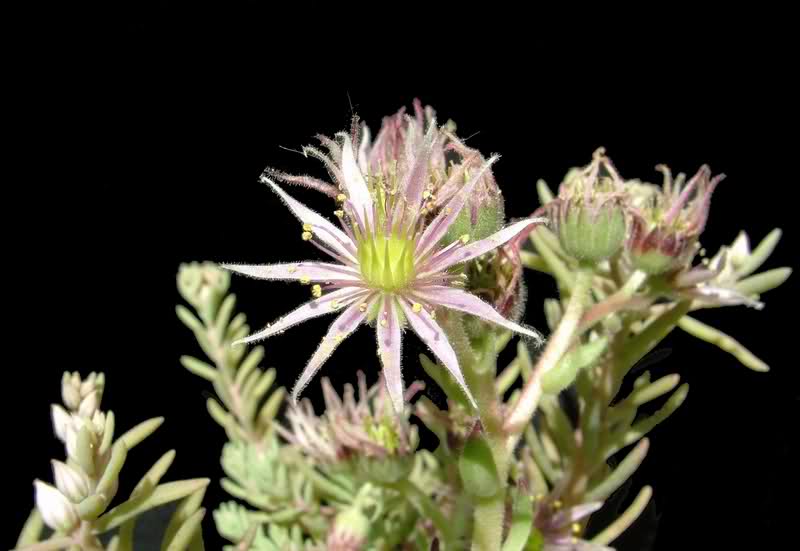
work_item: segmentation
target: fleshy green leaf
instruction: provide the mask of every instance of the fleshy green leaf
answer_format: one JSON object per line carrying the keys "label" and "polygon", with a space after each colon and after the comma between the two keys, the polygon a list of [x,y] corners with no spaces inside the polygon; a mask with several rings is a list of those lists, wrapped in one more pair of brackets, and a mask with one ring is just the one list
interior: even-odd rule
{"label": "fleshy green leaf", "polygon": [[207,486],[210,481],[209,479],[192,479],[162,484],[156,487],[153,491],[122,503],[98,519],[95,524],[96,531],[101,533],[114,528],[146,511],[169,502],[181,499]]}
{"label": "fleshy green leaf", "polygon": [[158,429],[164,421],[164,416],[150,419],[139,424],[122,435],[118,440],[124,442],[128,452]]}

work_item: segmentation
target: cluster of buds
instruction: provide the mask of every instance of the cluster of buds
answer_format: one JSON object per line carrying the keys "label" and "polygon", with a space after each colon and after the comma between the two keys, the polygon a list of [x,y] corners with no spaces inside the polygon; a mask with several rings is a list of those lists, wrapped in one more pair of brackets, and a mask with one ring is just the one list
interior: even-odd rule
{"label": "cluster of buds", "polygon": [[605,154],[604,149],[600,148],[594,153],[592,162],[584,168],[572,170],[561,185],[558,198],[545,206],[563,248],[568,254],[581,262],[592,265],[610,258],[622,248],[626,236],[627,224],[625,208],[625,185],[610,160]]}
{"label": "cluster of buds", "polygon": [[65,408],[55,403],[52,407],[52,418],[54,431],[59,440],[65,444],[67,458],[66,462],[52,461],[55,487],[37,480],[35,484],[37,507],[45,523],[52,529],[67,533],[75,529],[81,519],[97,507],[97,502],[108,503],[116,493],[117,477],[102,477],[110,459],[114,420],[112,413],[105,414],[100,409],[105,380],[104,374],[91,373],[85,380],[76,372],[64,374],[62,381],[62,395]]}
{"label": "cluster of buds", "polygon": [[[322,378],[322,387],[326,411],[318,417],[308,399],[290,407],[287,413],[289,428],[278,426],[277,430],[289,443],[297,447],[315,462],[326,465],[353,466],[368,478],[383,483],[393,483],[408,475],[413,465],[413,455],[418,443],[418,434],[415,426],[409,423],[407,413],[396,414],[384,384],[380,381],[368,389],[364,372],[358,371],[358,397],[352,385],[346,384],[342,398],[338,395],[327,378]],[[405,400],[409,399],[424,386],[418,382],[411,385],[406,390]]]}
{"label": "cluster of buds", "polygon": [[630,187],[629,208],[633,212],[628,247],[633,266],[651,275],[656,275],[682,268],[690,262],[699,248],[698,238],[705,228],[712,193],[724,175],[712,177],[708,166],[704,166],[686,183],[684,174],[680,174],[674,180],[669,169],[662,164],[656,168],[663,173],[663,184],[661,188],[645,184]]}
{"label": "cluster of buds", "polygon": [[205,315],[216,308],[229,289],[230,274],[220,269],[216,264],[209,262],[193,262],[182,267],[178,274],[177,286],[180,293],[187,302],[196,308],[201,315]]}

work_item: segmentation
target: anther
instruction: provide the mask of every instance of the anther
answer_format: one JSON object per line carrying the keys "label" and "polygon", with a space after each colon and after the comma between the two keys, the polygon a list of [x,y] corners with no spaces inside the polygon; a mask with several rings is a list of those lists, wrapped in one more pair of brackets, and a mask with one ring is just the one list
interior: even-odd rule
{"label": "anther", "polygon": [[322,290],[320,285],[319,284],[315,284],[312,288],[312,294],[315,298],[319,298],[322,294]]}

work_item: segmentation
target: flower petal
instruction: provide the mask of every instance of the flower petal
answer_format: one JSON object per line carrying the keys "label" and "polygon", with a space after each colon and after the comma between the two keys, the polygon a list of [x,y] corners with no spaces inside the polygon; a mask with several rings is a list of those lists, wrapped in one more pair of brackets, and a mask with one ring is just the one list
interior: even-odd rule
{"label": "flower petal", "polygon": [[357,264],[355,256],[356,247],[349,237],[332,223],[286,193],[276,184],[268,178],[262,176],[262,181],[270,185],[287,205],[292,212],[302,223],[310,225],[312,234],[339,255],[353,264]]}
{"label": "flower petal", "polygon": [[[434,143],[438,135],[438,128],[435,121],[431,121],[428,131],[424,138],[413,153],[413,160],[406,173],[400,187],[407,203],[407,207],[414,213],[420,208],[423,196],[424,189],[430,180],[430,169],[429,162]],[[422,126],[422,120],[417,123],[420,134],[423,131]],[[414,141],[407,137],[407,145],[411,145]]]}
{"label": "flower petal", "polygon": [[360,273],[356,270],[347,266],[330,263],[303,261],[305,262],[268,265],[222,264],[221,268],[258,279],[273,280],[288,280],[321,282],[356,283],[361,281]]}
{"label": "flower petal", "polygon": [[465,184],[441,210],[434,220],[427,226],[420,239],[417,248],[417,259],[421,258],[430,252],[438,242],[442,239],[449,228],[458,216],[466,203],[474,187],[487,170],[500,158],[495,155],[485,162],[470,180],[467,184]]}
{"label": "flower petal", "polygon": [[366,222],[371,224],[371,219],[373,211],[373,201],[366,181],[357,163],[354,155],[353,146],[349,136],[345,134],[342,152],[342,159],[343,185],[354,208],[359,214],[366,213],[367,218]]}
{"label": "flower petal", "polygon": [[426,275],[432,272],[444,270],[456,264],[468,261],[484,254],[502,245],[524,231],[546,221],[546,218],[530,218],[514,223],[484,239],[465,246],[446,250],[435,255],[423,269],[424,273],[420,275]]}
{"label": "flower petal", "polygon": [[296,404],[300,394],[338,345],[354,331],[366,318],[368,308],[375,299],[374,296],[367,300],[367,309],[359,302],[352,303],[333,323],[298,379],[292,391],[292,400]]}
{"label": "flower petal", "polygon": [[403,412],[404,402],[404,388],[401,367],[401,353],[402,349],[401,334],[401,326],[396,299],[391,295],[385,294],[382,303],[378,316],[377,331],[378,351],[382,364],[387,389],[395,412],[399,414]]}
{"label": "flower petal", "polygon": [[269,325],[262,330],[249,336],[234,342],[233,344],[250,343],[264,339],[284,331],[292,326],[310,319],[333,312],[362,298],[367,295],[369,291],[354,287],[344,287],[313,300],[301,306],[284,317]]}
{"label": "flower petal", "polygon": [[477,409],[477,405],[467,385],[459,366],[456,354],[448,340],[446,334],[425,309],[417,313],[409,302],[405,299],[399,299],[400,305],[413,330],[429,348],[450,373],[459,385],[472,405]]}
{"label": "flower petal", "polygon": [[538,332],[528,329],[501,316],[493,307],[476,296],[459,289],[441,286],[429,286],[413,290],[414,295],[418,296],[424,301],[433,305],[438,305],[468,313],[505,328],[530,337],[538,341],[542,341],[542,337]]}

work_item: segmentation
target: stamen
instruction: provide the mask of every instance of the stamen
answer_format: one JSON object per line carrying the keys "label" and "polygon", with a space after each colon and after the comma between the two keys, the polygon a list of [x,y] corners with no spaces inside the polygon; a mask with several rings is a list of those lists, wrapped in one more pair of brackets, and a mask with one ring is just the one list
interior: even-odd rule
{"label": "stamen", "polygon": [[317,298],[321,297],[322,293],[321,285],[317,284],[315,284],[312,288],[312,297],[313,295],[316,299]]}
{"label": "stamen", "polygon": [[413,303],[412,307],[412,311],[415,313],[420,313],[422,310],[422,305],[419,303]]}

